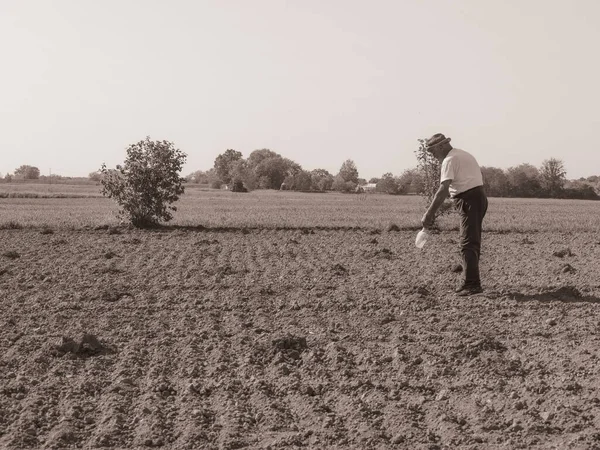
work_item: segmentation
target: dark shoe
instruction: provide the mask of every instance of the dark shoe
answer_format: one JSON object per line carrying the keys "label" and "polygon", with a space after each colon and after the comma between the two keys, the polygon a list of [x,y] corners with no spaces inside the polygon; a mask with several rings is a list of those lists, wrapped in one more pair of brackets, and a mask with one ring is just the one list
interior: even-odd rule
{"label": "dark shoe", "polygon": [[455,291],[457,295],[462,297],[467,296],[475,295],[483,292],[482,286],[478,285],[463,285],[458,288]]}

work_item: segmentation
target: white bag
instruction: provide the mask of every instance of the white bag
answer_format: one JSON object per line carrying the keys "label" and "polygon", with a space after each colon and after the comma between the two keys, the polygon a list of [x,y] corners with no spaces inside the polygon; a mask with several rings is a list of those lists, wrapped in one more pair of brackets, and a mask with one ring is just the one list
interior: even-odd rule
{"label": "white bag", "polygon": [[426,243],[430,236],[430,234],[424,227],[417,235],[416,237],[415,244],[417,248],[422,249]]}

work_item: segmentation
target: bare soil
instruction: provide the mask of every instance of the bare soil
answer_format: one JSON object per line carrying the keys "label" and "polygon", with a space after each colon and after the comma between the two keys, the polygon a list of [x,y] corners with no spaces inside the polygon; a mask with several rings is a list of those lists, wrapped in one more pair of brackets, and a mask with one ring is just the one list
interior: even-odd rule
{"label": "bare soil", "polygon": [[599,340],[600,336],[600,237],[592,233],[485,234],[482,261],[483,295],[460,299],[450,292],[458,282],[456,232],[439,233],[422,251],[415,249],[413,231],[326,230],[132,231],[88,230],[47,233],[25,229],[0,231],[0,449],[55,448],[275,449],[279,448],[360,449],[600,448]]}

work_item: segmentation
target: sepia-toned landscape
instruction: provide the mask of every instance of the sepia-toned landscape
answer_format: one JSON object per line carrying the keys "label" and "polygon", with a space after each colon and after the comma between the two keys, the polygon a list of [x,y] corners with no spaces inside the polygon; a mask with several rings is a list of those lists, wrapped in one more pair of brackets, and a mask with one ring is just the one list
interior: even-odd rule
{"label": "sepia-toned landscape", "polygon": [[440,229],[421,251],[413,243],[425,205],[417,196],[310,194],[271,191],[242,194],[188,188],[171,225],[150,231],[119,225],[114,204],[98,195],[97,186],[39,191],[36,187],[15,186],[13,198],[0,198],[0,448],[98,448],[235,449],[318,448],[361,449],[600,448],[599,350],[600,254],[599,203],[587,201],[492,199],[486,219],[481,267],[484,294],[460,299],[451,292],[460,279],[458,271],[457,216],[441,218]]}

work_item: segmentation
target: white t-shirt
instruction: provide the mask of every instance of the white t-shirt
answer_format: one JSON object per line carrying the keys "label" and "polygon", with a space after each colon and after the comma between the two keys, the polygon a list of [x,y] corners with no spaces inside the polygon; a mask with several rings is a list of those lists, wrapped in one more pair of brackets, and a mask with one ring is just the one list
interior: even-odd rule
{"label": "white t-shirt", "polygon": [[443,160],[441,170],[441,182],[448,180],[452,180],[449,188],[450,196],[454,197],[459,194],[473,188],[483,185],[481,170],[475,158],[469,153],[460,149],[453,148]]}

